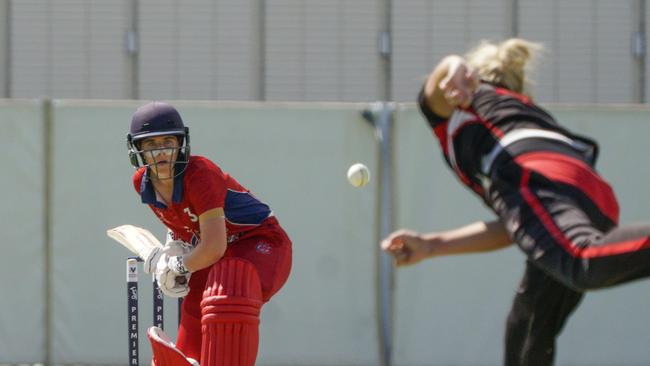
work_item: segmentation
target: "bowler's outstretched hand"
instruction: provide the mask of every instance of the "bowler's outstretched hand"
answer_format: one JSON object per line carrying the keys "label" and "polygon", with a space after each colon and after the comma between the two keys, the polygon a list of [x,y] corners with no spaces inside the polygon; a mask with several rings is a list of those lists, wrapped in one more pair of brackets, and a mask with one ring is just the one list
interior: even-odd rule
{"label": "bowler's outstretched hand", "polygon": [[430,256],[430,245],[423,239],[419,233],[409,230],[401,229],[390,234],[387,238],[382,241],[381,246],[382,249],[393,257],[396,265],[399,266],[415,264]]}
{"label": "bowler's outstretched hand", "polygon": [[461,58],[451,58],[449,62],[447,74],[440,82],[439,87],[444,93],[445,98],[451,107],[457,107],[468,108],[472,101],[474,92],[480,83],[480,80],[477,71],[471,67]]}

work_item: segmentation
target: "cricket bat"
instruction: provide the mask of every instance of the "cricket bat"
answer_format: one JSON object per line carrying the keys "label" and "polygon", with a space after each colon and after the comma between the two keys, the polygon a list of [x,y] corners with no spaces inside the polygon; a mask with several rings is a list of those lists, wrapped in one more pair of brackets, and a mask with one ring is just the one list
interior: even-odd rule
{"label": "cricket bat", "polygon": [[157,247],[162,248],[162,244],[151,232],[146,229],[131,225],[123,225],[107,230],[107,235],[111,238],[115,240],[134,254],[138,256],[143,260],[147,260],[153,249]]}

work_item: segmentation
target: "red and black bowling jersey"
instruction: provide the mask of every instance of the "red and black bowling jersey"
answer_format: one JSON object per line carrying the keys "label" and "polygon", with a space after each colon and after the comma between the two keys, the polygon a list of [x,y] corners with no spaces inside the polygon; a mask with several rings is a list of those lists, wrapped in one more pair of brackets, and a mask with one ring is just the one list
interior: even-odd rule
{"label": "red and black bowling jersey", "polygon": [[[470,107],[466,109],[456,109],[448,119],[436,115],[425,103],[423,89],[418,97],[420,108],[440,143],[444,158],[463,183],[480,195],[484,196],[484,178],[490,174],[486,170],[505,160],[530,151],[549,151],[571,156],[584,161],[590,165],[594,165],[597,154],[597,145],[593,140],[573,134],[558,124],[548,112],[534,104],[528,97],[483,82],[477,89]],[[494,154],[499,144],[503,144],[503,153]],[[526,138],[518,139],[514,130],[519,130]],[[508,136],[515,137],[513,142],[504,143]]]}
{"label": "red and black bowling jersey", "polygon": [[510,238],[527,256],[527,270],[516,296],[507,323],[505,365],[552,365],[556,338],[567,319],[581,300],[583,291],[611,286],[650,276],[650,224],[618,227],[619,213],[618,203],[612,188],[594,170],[598,147],[594,141],[576,135],[559,126],[548,113],[524,96],[484,83],[477,89],[470,108],[456,109],[448,119],[437,116],[429,109],[420,93],[420,107],[439,140],[445,159],[464,184],[477,193],[496,214]]}
{"label": "red and black bowling jersey", "polygon": [[133,181],[136,192],[140,194],[142,202],[149,205],[155,214],[173,233],[175,238],[196,245],[200,239],[200,230],[198,217],[206,211],[216,208],[223,208],[225,214],[228,242],[233,241],[241,234],[259,227],[272,213],[268,205],[262,202],[249,191],[228,174],[224,172],[215,164],[206,158],[199,156],[192,156],[187,164],[185,171],[174,179],[172,202],[169,207],[163,203],[157,200],[156,193],[148,175],[146,168],[141,168],[133,175]]}

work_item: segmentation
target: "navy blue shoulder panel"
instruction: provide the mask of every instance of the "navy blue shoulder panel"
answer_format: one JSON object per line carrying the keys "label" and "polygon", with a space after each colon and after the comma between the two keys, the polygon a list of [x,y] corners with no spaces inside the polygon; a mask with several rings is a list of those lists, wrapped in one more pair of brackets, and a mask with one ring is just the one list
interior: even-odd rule
{"label": "navy blue shoulder panel", "polygon": [[271,215],[270,207],[256,198],[249,192],[241,192],[228,189],[225,200],[224,211],[226,219],[232,224],[247,225],[257,225],[262,223],[265,219]]}

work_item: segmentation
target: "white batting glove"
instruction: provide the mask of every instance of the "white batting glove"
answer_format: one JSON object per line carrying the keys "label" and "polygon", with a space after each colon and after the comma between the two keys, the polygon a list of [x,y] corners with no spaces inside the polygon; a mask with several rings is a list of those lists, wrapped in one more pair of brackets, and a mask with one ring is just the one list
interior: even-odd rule
{"label": "white batting glove", "polygon": [[179,240],[168,240],[165,244],[163,248],[156,247],[152,249],[148,257],[144,259],[143,269],[145,273],[151,274],[155,273],[155,272],[163,254],[167,254],[167,256],[180,256],[184,254],[189,253],[192,249],[191,245]]}
{"label": "white batting glove", "polygon": [[185,270],[185,273],[179,273],[172,269],[172,266],[178,266],[178,262],[182,263],[182,256],[170,256],[165,253],[164,252],[157,264],[155,277],[159,287],[164,294],[171,297],[185,297],[189,292],[189,281],[191,274]]}
{"label": "white batting glove", "polygon": [[190,274],[185,268],[182,262],[182,255],[188,253],[192,250],[192,246],[180,240],[171,240],[168,234],[168,238],[162,250],[160,250],[152,260],[149,268],[144,268],[156,273],[155,277],[162,292],[166,295],[172,297],[181,297],[186,296],[189,291],[189,285]]}
{"label": "white batting glove", "polygon": [[166,242],[163,249],[169,256],[178,256],[183,255],[188,253],[192,251],[192,246],[184,241],[178,240],[172,240]]}
{"label": "white batting glove", "polygon": [[179,276],[170,270],[168,270],[156,276],[157,282],[160,289],[164,294],[170,297],[182,297],[186,296],[189,292],[189,274],[184,276]]}

